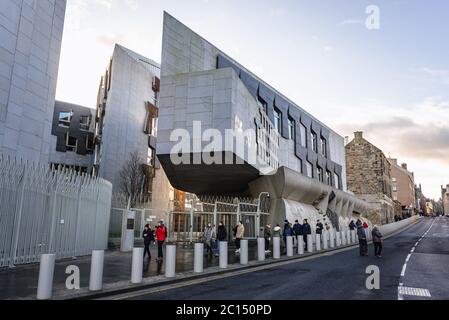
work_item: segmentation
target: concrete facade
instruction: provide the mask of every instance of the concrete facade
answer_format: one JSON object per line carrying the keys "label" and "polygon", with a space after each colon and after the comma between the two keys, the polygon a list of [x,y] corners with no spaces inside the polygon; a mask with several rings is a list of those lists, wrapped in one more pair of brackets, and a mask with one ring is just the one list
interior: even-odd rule
{"label": "concrete facade", "polygon": [[[308,161],[311,169],[309,173],[312,178],[318,179],[318,168],[321,168],[321,181],[342,190],[346,190],[346,178],[344,144],[344,139],[234,60],[171,16],[165,12],[164,19],[163,46],[161,69],[161,90],[158,144],[158,156],[173,186],[177,188],[198,194],[213,193],[240,195],[249,194],[248,183],[256,179],[262,174],[271,174],[284,165],[306,175]],[[212,129],[214,138],[219,139],[226,135],[226,130],[258,132],[261,103],[267,106],[264,115],[268,120],[270,128],[275,128],[275,110],[279,116],[278,139],[276,147],[270,150],[268,159],[262,159],[262,165],[253,165],[249,160],[248,153],[256,153],[262,158],[258,150],[261,140],[245,144],[247,152],[241,153],[221,141],[222,145],[214,147],[215,155],[221,152],[226,156],[235,157],[245,163],[238,165],[196,163],[173,166],[170,155],[175,153],[173,148],[177,145],[177,141],[170,141],[170,135],[177,129],[186,129],[193,137],[195,120],[201,122],[201,132]],[[190,155],[194,160],[211,141],[201,141],[196,137],[191,139],[192,149]],[[313,149],[311,139],[313,131],[317,138],[317,148]],[[289,135],[289,121],[293,121],[294,132],[293,137]],[[322,138],[325,151],[318,150]],[[302,136],[300,125],[304,125],[306,133]],[[329,182],[324,178],[329,171]],[[302,139],[306,142],[304,147],[301,143]]]}
{"label": "concrete facade", "polygon": [[404,210],[413,212],[416,208],[415,185],[414,178],[414,174],[408,170],[407,164],[404,163],[400,165],[398,165],[397,159],[388,158],[391,166],[392,192],[392,199],[400,202]]}
{"label": "concrete facade", "polygon": [[1,0],[0,5],[0,151],[5,154],[23,159],[48,163],[51,145],[51,128],[62,38],[66,4],[66,0]]}
{"label": "concrete facade", "polygon": [[345,146],[346,152],[346,167],[347,173],[348,189],[355,194],[358,198],[362,199],[375,206],[377,211],[380,215],[382,224],[394,222],[395,208],[392,198],[390,164],[382,151],[364,138],[362,132],[356,132],[354,139]]}
{"label": "concrete facade", "polygon": [[[88,173],[92,173],[93,163],[94,139],[95,117],[95,109],[72,104],[60,101],[55,101],[52,129],[52,144],[50,152],[50,163],[56,165],[60,165],[73,168],[77,171]],[[70,147],[68,143],[69,138],[75,141],[76,148]],[[69,122],[61,121],[61,117],[65,116],[71,114]],[[86,127],[85,122],[86,118],[88,122]]]}

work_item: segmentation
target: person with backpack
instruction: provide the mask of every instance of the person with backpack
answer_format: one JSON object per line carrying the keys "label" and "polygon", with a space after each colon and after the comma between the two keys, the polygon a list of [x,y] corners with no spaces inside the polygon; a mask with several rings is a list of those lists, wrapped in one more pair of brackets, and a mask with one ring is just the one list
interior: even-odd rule
{"label": "person with backpack", "polygon": [[374,246],[374,253],[376,257],[381,258],[382,249],[383,237],[378,228],[377,225],[375,225],[372,231],[372,235]]}
{"label": "person with backpack", "polygon": [[151,243],[155,241],[154,236],[153,230],[151,229],[149,224],[146,224],[144,228],[142,238],[143,236],[144,242],[144,252],[143,259],[148,253],[148,259],[151,260],[151,253],[149,248]]}
{"label": "person with backpack", "polygon": [[220,253],[220,242],[228,241],[227,240],[227,231],[225,226],[223,222],[220,222],[217,230],[216,247],[216,252],[215,256],[218,257]]}
{"label": "person with backpack", "polygon": [[163,245],[167,237],[167,229],[165,226],[163,221],[161,219],[158,226],[156,226],[156,238],[158,245],[158,256],[157,261],[162,261],[163,259]]}

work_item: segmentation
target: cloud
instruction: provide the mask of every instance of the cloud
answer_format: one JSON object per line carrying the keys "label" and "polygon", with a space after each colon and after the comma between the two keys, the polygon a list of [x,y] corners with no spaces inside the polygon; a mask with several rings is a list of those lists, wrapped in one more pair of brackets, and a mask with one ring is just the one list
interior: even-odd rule
{"label": "cloud", "polygon": [[445,69],[438,69],[426,67],[421,67],[423,68],[415,68],[411,70],[414,73],[428,80],[440,83],[445,85],[449,85],[449,70]]}
{"label": "cloud", "polygon": [[359,24],[363,24],[363,21],[360,19],[347,19],[342,21],[341,20],[340,25],[350,25]]}

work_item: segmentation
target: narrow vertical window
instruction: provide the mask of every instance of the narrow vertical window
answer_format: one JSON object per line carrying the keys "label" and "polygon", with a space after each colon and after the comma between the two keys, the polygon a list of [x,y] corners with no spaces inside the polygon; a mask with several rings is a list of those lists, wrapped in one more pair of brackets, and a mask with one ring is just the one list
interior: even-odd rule
{"label": "narrow vertical window", "polygon": [[288,119],[288,125],[289,139],[292,140],[296,140],[296,124],[295,120],[293,120],[290,116]]}
{"label": "narrow vertical window", "polygon": [[300,124],[300,130],[301,146],[305,148],[307,148],[307,128],[302,124]]}

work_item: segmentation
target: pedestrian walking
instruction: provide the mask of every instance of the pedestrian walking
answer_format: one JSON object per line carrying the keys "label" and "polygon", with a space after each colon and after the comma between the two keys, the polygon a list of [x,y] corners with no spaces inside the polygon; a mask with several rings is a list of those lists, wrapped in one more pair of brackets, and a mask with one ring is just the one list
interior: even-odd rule
{"label": "pedestrian walking", "polygon": [[167,237],[167,229],[165,226],[163,221],[161,219],[158,226],[156,226],[156,238],[158,245],[158,256],[157,261],[162,261],[163,259],[163,245]]}
{"label": "pedestrian walking", "polygon": [[360,254],[362,256],[367,256],[368,254],[368,246],[366,237],[366,233],[363,227],[363,225],[361,221],[359,219],[356,224],[357,228],[357,234],[359,242]]}
{"label": "pedestrian walking", "polygon": [[383,239],[382,240],[383,237],[378,228],[377,225],[375,225],[372,231],[372,235],[374,246],[374,253],[376,257],[381,258]]}
{"label": "pedestrian walking", "polygon": [[304,219],[302,231],[303,231],[303,237],[305,248],[307,248],[307,235],[310,235],[311,233],[311,226],[309,224],[307,219]]}
{"label": "pedestrian walking", "polygon": [[235,244],[236,242],[236,253],[240,253],[240,242],[242,238],[243,240],[244,234],[245,229],[243,224],[242,221],[239,221],[238,226],[237,224],[235,235],[236,239]]}
{"label": "pedestrian walking", "polygon": [[271,224],[267,224],[264,228],[264,232],[265,248],[265,253],[269,253],[270,252],[269,247],[270,249],[271,233]]}
{"label": "pedestrian walking", "polygon": [[151,229],[149,224],[146,224],[144,228],[142,238],[143,236],[144,242],[144,252],[143,257],[144,259],[146,255],[148,255],[148,259],[151,260],[151,253],[149,248],[151,243],[155,241],[154,236],[153,230]]}
{"label": "pedestrian walking", "polygon": [[352,219],[349,225],[349,228],[351,231],[356,229],[356,225]]}
{"label": "pedestrian walking", "polygon": [[212,225],[212,224],[209,223],[205,229],[204,234],[204,238],[206,246],[206,254],[213,255],[212,244],[215,240],[215,231]]}
{"label": "pedestrian walking", "polygon": [[220,253],[220,242],[221,242],[227,241],[227,231],[225,226],[223,222],[220,222],[217,230],[216,247],[216,252],[215,256],[217,256],[218,257]]}
{"label": "pedestrian walking", "polygon": [[318,218],[316,226],[316,234],[321,235],[324,228],[324,227],[320,220]]}

